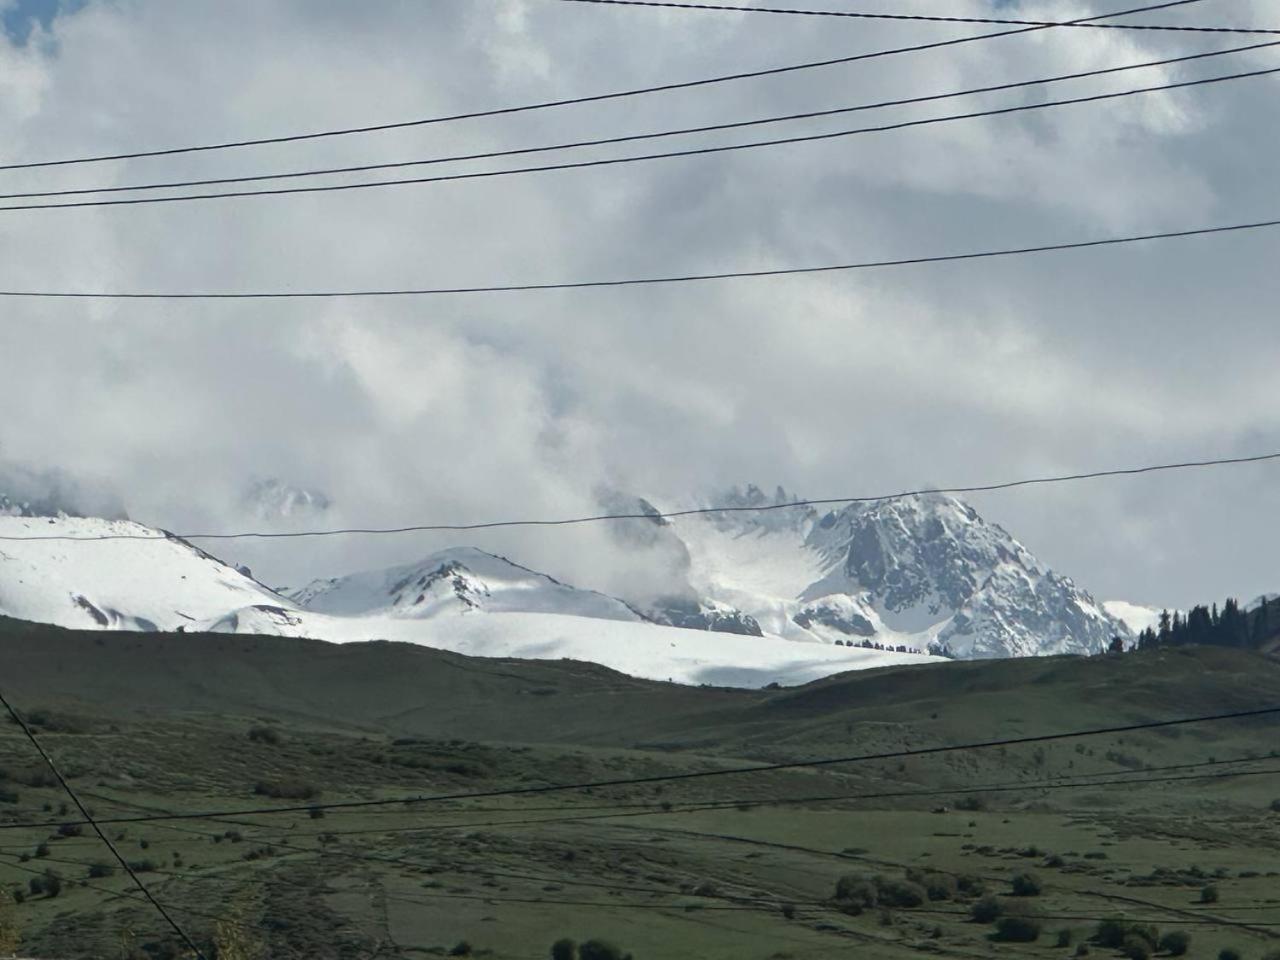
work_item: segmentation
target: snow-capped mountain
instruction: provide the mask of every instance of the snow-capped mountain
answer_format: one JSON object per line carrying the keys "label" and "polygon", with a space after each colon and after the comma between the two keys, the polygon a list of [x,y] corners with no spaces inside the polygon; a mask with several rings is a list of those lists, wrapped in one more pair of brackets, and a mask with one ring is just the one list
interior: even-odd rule
{"label": "snow-capped mountain", "polygon": [[753,487],[720,503],[771,507],[764,513],[739,512],[680,518],[673,525],[691,555],[690,580],[703,597],[729,605],[756,620],[765,631],[792,638],[925,649],[961,659],[1097,652],[1114,636],[1129,637],[1130,629],[1070,579],[1047,568],[1001,527],[985,522],[974,509],[953,497],[934,494],[850,506],[820,515],[806,507],[789,506],[793,499],[780,489],[771,499]]}
{"label": "snow-capped mountain", "polygon": [[0,517],[0,535],[6,538],[111,537],[123,539],[97,540],[6,539],[0,542],[0,615],[82,629],[163,630],[196,629],[231,610],[254,605],[280,605],[288,602],[255,580],[186,542],[135,522],[69,517],[50,518]]}
{"label": "snow-capped mountain", "polygon": [[[0,615],[84,629],[251,633],[319,638],[337,642],[384,640],[411,642],[474,656],[589,660],[641,678],[740,686],[801,683],[843,671],[934,659],[916,655],[791,642],[776,636],[752,637],[663,625],[649,621],[621,601],[593,591],[581,590],[483,551],[464,548],[437,553],[416,564],[315,582],[284,597],[186,542],[135,523],[94,519],[0,517],[0,537],[32,538],[0,541]],[[47,537],[122,538],[67,541]]]}
{"label": "snow-capped mountain", "polygon": [[303,609],[335,616],[393,616],[426,619],[449,613],[465,613],[474,611],[555,613],[604,620],[639,622],[644,619],[621,601],[600,593],[575,588],[499,556],[472,548],[455,548],[430,555],[417,563],[313,582],[286,595]]}
{"label": "snow-capped mountain", "polygon": [[86,628],[261,632],[336,640],[401,639],[474,654],[535,657],[581,657],[641,676],[706,683],[711,675],[783,682],[930,654],[965,659],[1098,652],[1114,636],[1129,637],[1143,607],[1099,604],[1072,580],[1047,568],[1009,534],[954,497],[933,494],[850,506],[820,514],[780,489],[770,496],[750,486],[716,501],[717,511],[665,520],[649,501],[609,494],[607,508],[640,516],[611,526],[613,544],[629,562],[623,593],[582,589],[499,556],[466,546],[438,552],[410,564],[322,580],[291,591],[275,591],[188,543],[132,522],[85,518],[0,516],[0,537],[114,537],[85,543],[54,539],[0,540],[0,615]]}

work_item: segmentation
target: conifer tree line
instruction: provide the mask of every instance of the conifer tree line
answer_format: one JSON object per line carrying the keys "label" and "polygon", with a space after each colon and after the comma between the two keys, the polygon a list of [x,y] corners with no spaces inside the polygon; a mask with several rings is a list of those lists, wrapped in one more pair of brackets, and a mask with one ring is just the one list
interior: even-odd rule
{"label": "conifer tree line", "polygon": [[1162,611],[1156,627],[1149,627],[1140,633],[1137,642],[1137,649],[1148,649],[1162,646],[1207,645],[1241,648],[1257,648],[1280,636],[1280,597],[1266,599],[1250,610],[1242,609],[1238,600],[1228,597],[1220,610],[1216,602],[1208,607],[1201,605],[1193,607],[1184,617],[1181,612]]}

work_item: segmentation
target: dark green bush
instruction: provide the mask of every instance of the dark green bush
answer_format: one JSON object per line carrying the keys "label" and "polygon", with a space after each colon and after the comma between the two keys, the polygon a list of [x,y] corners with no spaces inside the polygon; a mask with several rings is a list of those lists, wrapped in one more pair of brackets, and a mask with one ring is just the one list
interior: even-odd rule
{"label": "dark green bush", "polygon": [[254,790],[255,794],[277,799],[309,800],[319,796],[320,790],[312,784],[297,780],[283,779],[282,780],[260,781],[255,784]]}
{"label": "dark green bush", "polygon": [[995,922],[1003,913],[1003,906],[995,896],[985,896],[974,904],[971,909],[971,917],[976,922],[986,924]]}
{"label": "dark green bush", "polygon": [[1063,948],[1070,946],[1073,941],[1073,935],[1071,930],[1067,929],[1060,929],[1056,936],[1056,947]]}
{"label": "dark green bush", "polygon": [[551,960],[576,960],[577,954],[577,945],[572,939],[566,938],[562,938],[554,943],[551,948]]}
{"label": "dark green bush", "polygon": [[250,741],[262,743],[269,745],[278,745],[281,741],[281,737],[278,731],[272,728],[263,726],[256,726],[249,729],[247,736]]}
{"label": "dark green bush", "polygon": [[908,880],[900,880],[889,878],[877,878],[878,905],[893,908],[912,908],[921,906],[928,897],[924,887]]}
{"label": "dark green bush", "polygon": [[619,947],[607,941],[594,939],[583,942],[579,947],[579,960],[625,960],[629,955],[623,953]]}
{"label": "dark green bush", "polygon": [[1191,940],[1190,935],[1182,931],[1173,931],[1163,935],[1158,942],[1159,950],[1172,956],[1182,956],[1188,952]]}
{"label": "dark green bush", "polygon": [[473,952],[471,945],[467,941],[463,940],[454,945],[449,951],[448,956],[471,956]]}
{"label": "dark green bush", "polygon": [[1220,896],[1218,887],[1214,885],[1207,885],[1200,890],[1200,903],[1210,904],[1219,902]]}
{"label": "dark green bush", "polygon": [[98,879],[113,876],[115,872],[115,867],[104,862],[95,862],[88,867],[88,877],[92,879]]}
{"label": "dark green bush", "polygon": [[1012,891],[1014,896],[1024,897],[1037,896],[1041,894],[1043,886],[1037,875],[1027,872],[1016,874],[1012,879]]}
{"label": "dark green bush", "polygon": [[1223,948],[1218,955],[1218,960],[1242,960],[1240,952],[1233,948]]}
{"label": "dark green bush", "polygon": [[835,898],[844,908],[860,910],[869,909],[877,905],[878,899],[878,893],[877,886],[873,880],[863,876],[850,874],[841,877],[837,882],[835,892]]}
{"label": "dark green bush", "polygon": [[1121,946],[1121,954],[1130,960],[1149,960],[1152,950],[1150,943],[1144,938],[1137,936],[1129,936]]}
{"label": "dark green bush", "polygon": [[1041,924],[1035,918],[1020,916],[1007,916],[1001,918],[997,923],[994,938],[999,941],[1024,943],[1036,941],[1041,935]]}

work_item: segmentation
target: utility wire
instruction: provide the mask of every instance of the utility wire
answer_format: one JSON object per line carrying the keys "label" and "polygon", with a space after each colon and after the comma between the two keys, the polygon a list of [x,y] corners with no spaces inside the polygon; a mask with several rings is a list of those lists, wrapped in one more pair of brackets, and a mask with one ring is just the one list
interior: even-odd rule
{"label": "utility wire", "polygon": [[125,540],[198,540],[283,539],[353,535],[390,535],[420,532],[454,532],[516,527],[556,527],[609,521],[642,520],[652,522],[697,515],[717,515],[767,512],[809,507],[885,502],[931,494],[967,494],[999,491],[1024,487],[1180,470],[1251,464],[1280,460],[1280,452],[1252,456],[1199,460],[1041,477],[977,485],[921,488],[880,495],[808,499],[772,504],[708,507],[662,512],[613,513],[564,519],[491,521],[466,524],[423,524],[391,528],[351,528],[282,532],[253,531],[226,533],[174,533],[159,531],[153,534],[135,534],[0,536],[0,542],[91,542]]}
{"label": "utility wire", "polygon": [[89,824],[142,894],[185,943],[198,960],[206,960],[205,955],[194,941],[176,921],[165,907],[154,897],[145,884],[94,819],[28,725],[4,695],[0,692],[0,702],[12,720],[19,728],[42,758],[50,771],[84,818],[83,822]]}
{"label": "utility wire", "polygon": [[811,266],[605,280],[533,283],[459,287],[393,288],[314,291],[204,292],[135,292],[0,290],[1,298],[137,300],[272,300],[405,297],[578,290],[804,275],[957,262],[1054,252],[1100,248],[1148,241],[1206,236],[1280,227],[1280,219],[1249,222],[1109,238],[927,256]]}
{"label": "utility wire", "polygon": [[[459,155],[229,177],[162,181],[125,185],[88,187],[0,194],[0,200],[8,200],[120,193],[330,176],[449,163],[493,159],[698,134],[840,115],[899,106],[914,105],[982,94],[1103,76],[1135,70],[1178,64],[1280,46],[1280,40],[1106,68],[941,93],[746,120],[611,137]],[[835,136],[899,128],[893,125],[839,133]],[[939,117],[916,122],[922,124],[940,123],[957,118]],[[1143,91],[1124,91],[1111,96],[1124,96]],[[754,144],[744,144],[724,149],[746,149]],[[1061,104],[1036,104],[1034,109]],[[1206,83],[1229,78],[1213,78],[1199,83]],[[962,115],[966,117],[990,115],[981,113]]]}
{"label": "utility wire", "polygon": [[[286,196],[469,181],[551,172],[601,168],[641,162],[705,156],[768,147],[829,141],[859,135],[888,132],[980,118],[1005,116],[1060,107],[1113,100],[1157,92],[1195,87],[1280,74],[1280,66],[1214,77],[1155,85],[1112,92],[1023,104],[1007,107],[828,132],[653,153],[491,170],[310,186],[298,186],[147,197],[11,204],[0,206],[0,213],[24,211],[136,206],[275,196]],[[507,154],[569,149],[608,141],[584,141],[511,151]],[[455,157],[428,162],[444,162],[467,158]]]}
{"label": "utility wire", "polygon": [[[592,103],[777,75],[947,47],[1049,29],[1045,26],[1036,26],[874,51],[837,58],[736,73],[599,94],[434,117],[305,133],[131,152],[95,155],[40,161],[0,163],[0,171],[51,167],[195,153],[336,137],[407,128]],[[1161,3],[1091,16],[1070,22],[1081,23],[1189,5],[1204,0],[1169,0]]]}
{"label": "utility wire", "polygon": [[563,2],[628,7],[639,7],[727,12],[793,15],[811,17],[830,17],[852,19],[997,25],[1018,25],[1040,27],[1080,27],[1144,31],[1231,34],[1280,34],[1280,29],[1158,24],[1119,24],[1075,21],[1065,22],[1017,19],[962,17],[934,15],[898,14],[767,7],[684,2],[667,2],[663,0],[559,0]]}
{"label": "utility wire", "polygon": [[[175,814],[104,818],[96,822],[107,825],[270,815],[328,810],[368,809],[396,805],[411,805],[462,800],[550,794],[589,789],[692,781],[738,775],[753,775],[787,770],[810,769],[864,762],[936,755],[982,749],[1043,743],[1157,729],[1165,729],[1196,724],[1258,718],[1280,714],[1280,705],[1261,708],[1157,721],[1150,721],[1073,731],[837,757],[830,757],[636,777],[446,794],[412,796],[389,799],[352,801]],[[0,830],[10,830],[62,826],[65,819],[22,823],[0,823]]]}

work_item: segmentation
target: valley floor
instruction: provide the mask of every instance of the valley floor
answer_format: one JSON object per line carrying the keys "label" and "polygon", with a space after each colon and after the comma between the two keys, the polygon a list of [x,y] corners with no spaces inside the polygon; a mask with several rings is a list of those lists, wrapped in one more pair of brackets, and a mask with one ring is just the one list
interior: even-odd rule
{"label": "valley floor", "polygon": [[[557,938],[613,940],[637,959],[777,960],[836,957],[1067,957],[1113,916],[1190,934],[1189,958],[1213,958],[1230,945],[1252,959],[1280,948],[1280,761],[1272,760],[1277,720],[1266,718],[761,773],[480,797],[553,785],[652,778],[803,758],[880,754],[1280,704],[1280,663],[1253,654],[1188,649],[1118,657],[909,666],[849,674],[782,691],[723,690],[643,682],[584,663],[478,660],[397,644],[336,646],[281,638],[81,634],[0,621],[5,687],[140,877],[213,958],[548,957]],[[0,910],[0,932],[16,928],[21,952],[39,957],[135,959],[185,955],[97,838],[68,808],[17,727],[0,729],[0,885],[25,896]],[[1007,914],[1035,913],[1043,931],[1034,943],[999,942],[993,924],[970,919],[980,891],[999,897]],[[839,878],[852,875],[880,888],[876,906],[834,897]],[[892,899],[911,877],[939,896],[912,905]],[[328,805],[426,796],[455,798],[324,810]],[[1035,874],[1040,893],[1014,897],[1014,876]],[[132,821],[162,812],[190,819]],[[61,878],[56,896],[48,895],[47,874]],[[1120,955],[1095,943],[1093,956]]]}

